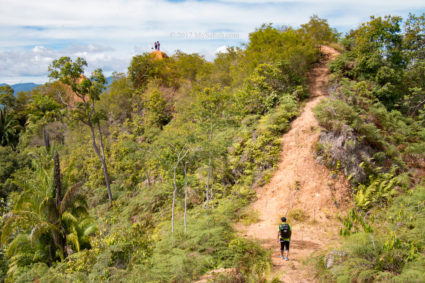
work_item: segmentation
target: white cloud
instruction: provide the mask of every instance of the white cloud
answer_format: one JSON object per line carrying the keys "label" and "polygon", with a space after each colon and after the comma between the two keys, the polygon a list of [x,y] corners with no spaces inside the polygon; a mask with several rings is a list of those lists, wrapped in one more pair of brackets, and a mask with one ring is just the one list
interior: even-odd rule
{"label": "white cloud", "polygon": [[215,52],[216,53],[226,53],[228,52],[227,48],[228,47],[224,45],[219,47],[218,47]]}
{"label": "white cloud", "polygon": [[46,79],[48,67],[54,59],[57,59],[62,56],[69,56],[73,58],[82,57],[88,61],[88,66],[87,71],[89,72],[100,66],[108,74],[114,71],[124,71],[128,63],[128,58],[120,59],[104,51],[112,51],[113,49],[107,46],[95,45],[74,45],[61,50],[54,50],[40,45],[28,50],[10,51],[0,52],[0,77],[5,78],[4,82],[16,82],[16,77],[37,77],[42,76]]}
{"label": "white cloud", "polygon": [[[84,56],[92,64],[110,70],[123,71],[127,66],[133,54],[149,51],[155,40],[160,40],[162,48],[169,53],[179,49],[185,52],[198,52],[211,59],[219,47],[237,45],[247,40],[248,34],[263,23],[297,26],[308,21],[309,16],[315,14],[328,19],[331,25],[345,31],[356,26],[373,14],[378,15],[393,14],[406,15],[409,11],[413,12],[424,11],[423,0],[366,0],[351,1],[337,0],[269,0],[265,1],[255,0],[232,0],[171,2],[163,0],[49,0],[38,1],[17,0],[1,0],[0,35],[0,81],[35,74],[42,76],[46,73],[46,62],[61,55]],[[238,38],[187,38],[170,36],[176,33],[207,33],[209,32],[222,32],[237,34]]]}

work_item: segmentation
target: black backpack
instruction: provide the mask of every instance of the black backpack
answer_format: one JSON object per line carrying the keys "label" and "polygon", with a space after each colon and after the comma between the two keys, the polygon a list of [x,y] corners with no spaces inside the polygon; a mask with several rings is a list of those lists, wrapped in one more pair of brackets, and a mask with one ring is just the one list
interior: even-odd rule
{"label": "black backpack", "polygon": [[281,238],[286,239],[287,239],[291,237],[291,233],[289,224],[283,223],[279,225],[279,230]]}

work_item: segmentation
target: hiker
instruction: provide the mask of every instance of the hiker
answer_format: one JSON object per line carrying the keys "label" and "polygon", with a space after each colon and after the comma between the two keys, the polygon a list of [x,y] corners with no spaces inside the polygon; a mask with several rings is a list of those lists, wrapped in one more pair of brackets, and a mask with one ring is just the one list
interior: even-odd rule
{"label": "hiker", "polygon": [[155,51],[158,49],[157,40],[154,44],[155,48]]}
{"label": "hiker", "polygon": [[158,51],[160,51],[160,42],[158,40],[157,43]]}
{"label": "hiker", "polygon": [[292,230],[291,226],[287,223],[286,222],[286,217],[282,217],[281,220],[283,222],[279,225],[278,230],[277,238],[280,243],[281,247],[280,248],[280,256],[282,260],[283,258],[283,254],[285,250],[285,260],[288,261],[289,249],[291,236]]}

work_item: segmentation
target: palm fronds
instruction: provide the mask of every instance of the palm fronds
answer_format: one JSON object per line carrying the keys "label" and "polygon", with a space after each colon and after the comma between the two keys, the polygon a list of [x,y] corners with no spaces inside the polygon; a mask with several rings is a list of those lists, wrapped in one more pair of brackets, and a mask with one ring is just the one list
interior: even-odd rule
{"label": "palm fronds", "polygon": [[57,226],[47,222],[42,222],[37,224],[36,224],[31,231],[30,236],[32,246],[38,239],[39,239],[41,235],[50,233],[59,232],[59,228]]}
{"label": "palm fronds", "polygon": [[50,223],[56,223],[59,219],[59,214],[57,209],[56,204],[54,199],[50,197],[45,197],[41,203],[40,204],[39,208],[39,212],[43,214],[47,219]]}
{"label": "palm fronds", "polygon": [[[6,246],[12,260],[9,271],[20,265],[21,258],[33,262],[41,262],[50,263],[59,257],[62,261],[66,256],[64,252],[67,245],[78,251],[82,248],[90,247],[89,237],[98,230],[94,221],[88,217],[87,205],[85,199],[79,192],[82,183],[78,183],[67,189],[59,206],[55,197],[54,166],[50,153],[45,151],[32,152],[32,170],[28,170],[28,175],[24,174],[15,177],[14,183],[23,190],[15,199],[12,211],[3,217],[4,222],[1,235],[1,243]],[[26,251],[16,248],[21,244],[29,249]],[[28,250],[31,250],[32,258],[28,257]]]}
{"label": "palm fronds", "polygon": [[78,191],[82,184],[82,182],[79,182],[67,190],[64,196],[60,205],[59,212],[62,216],[62,214],[73,206],[74,201],[78,196]]}

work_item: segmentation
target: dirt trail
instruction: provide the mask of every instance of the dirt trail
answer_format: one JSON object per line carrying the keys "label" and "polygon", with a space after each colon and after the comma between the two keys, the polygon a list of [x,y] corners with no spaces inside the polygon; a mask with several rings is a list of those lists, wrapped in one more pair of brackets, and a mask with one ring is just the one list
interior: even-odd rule
{"label": "dirt trail", "polygon": [[[327,94],[328,70],[325,64],[337,56],[338,52],[329,47],[321,46],[321,52],[325,55],[324,59],[315,66],[309,75],[309,88],[311,97],[305,106],[301,115],[291,124],[291,130],[282,137],[282,151],[279,165],[270,182],[257,190],[257,199],[249,209],[256,210],[259,215],[259,222],[248,226],[238,224],[237,228],[244,236],[258,240],[262,243],[264,247],[272,250],[273,269],[270,278],[277,277],[284,282],[315,282],[314,275],[303,263],[313,252],[327,248],[337,239],[339,223],[336,218],[347,195],[349,186],[342,176],[332,176],[331,172],[324,166],[316,162],[313,152],[320,133],[319,127],[312,110]],[[277,229],[281,216],[286,215],[290,217],[297,211],[305,216],[305,221],[290,221],[293,228],[289,261],[282,261],[279,256],[279,244],[277,240]]]}

